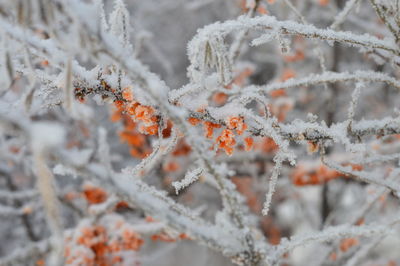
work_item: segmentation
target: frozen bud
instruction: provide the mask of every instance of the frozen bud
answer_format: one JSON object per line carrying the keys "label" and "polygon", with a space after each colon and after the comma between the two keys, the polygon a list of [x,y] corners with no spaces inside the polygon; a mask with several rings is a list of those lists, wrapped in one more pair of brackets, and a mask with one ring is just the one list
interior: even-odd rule
{"label": "frozen bud", "polygon": [[307,120],[312,123],[316,122],[318,118],[318,116],[314,114],[310,113],[308,113],[307,116]]}
{"label": "frozen bud", "polygon": [[32,125],[31,130],[31,142],[33,150],[45,150],[53,148],[62,144],[65,138],[66,133],[64,128],[60,125],[55,123],[47,122],[37,122]]}

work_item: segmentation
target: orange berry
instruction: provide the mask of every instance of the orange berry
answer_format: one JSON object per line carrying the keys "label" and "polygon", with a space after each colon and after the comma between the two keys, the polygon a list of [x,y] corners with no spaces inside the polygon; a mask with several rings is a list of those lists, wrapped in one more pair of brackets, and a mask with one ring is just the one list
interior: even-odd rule
{"label": "orange berry", "polygon": [[329,0],[318,0],[318,4],[321,6],[327,6],[329,4]]}
{"label": "orange berry", "polygon": [[230,129],[235,129],[239,135],[243,134],[243,132],[247,129],[247,125],[244,122],[244,121],[243,117],[232,117],[228,119],[227,126]]}
{"label": "orange berry", "polygon": [[133,96],[132,92],[130,88],[124,88],[122,92],[122,96],[125,100],[129,102],[133,101]]}
{"label": "orange berry", "polygon": [[193,117],[189,117],[191,118],[188,118],[188,122],[192,125],[194,126],[201,122],[201,120],[197,118]]}
{"label": "orange berry", "polygon": [[228,98],[227,94],[226,94],[222,92],[218,92],[214,94],[213,93],[212,99],[217,105],[221,105],[225,104]]}
{"label": "orange berry", "polygon": [[173,161],[172,161],[170,162],[169,162],[165,164],[164,163],[163,169],[164,171],[169,172],[174,172],[178,170],[179,170],[180,167],[179,164]]}
{"label": "orange berry", "polygon": [[275,98],[285,96],[287,95],[285,89],[279,89],[271,91],[270,90],[269,95],[273,98]]}
{"label": "orange berry", "polygon": [[245,151],[250,151],[252,149],[254,142],[253,138],[249,137],[247,137],[244,139],[245,145]]}
{"label": "orange berry", "polygon": [[352,247],[358,244],[358,240],[355,238],[345,238],[347,239],[343,239],[340,244],[340,248],[342,252],[346,252],[348,250]]}
{"label": "orange berry", "polygon": [[207,121],[205,123],[204,121],[205,132],[206,130],[205,135],[206,137],[211,139],[213,135],[213,132],[214,128],[219,128],[222,126],[218,124],[217,124]]}
{"label": "orange berry", "polygon": [[226,130],[223,130],[220,136],[216,140],[219,145],[219,148],[224,149],[227,155],[232,155],[233,153],[233,147],[236,143],[235,138],[234,140],[234,135],[233,131],[229,129],[224,129]]}
{"label": "orange berry", "polygon": [[282,80],[280,81],[285,81],[289,79],[294,78],[296,76],[296,72],[295,74],[294,70],[287,68],[288,69],[284,69],[280,79]]}
{"label": "orange berry", "polygon": [[107,198],[107,193],[102,189],[101,188],[89,185],[85,185],[84,188],[83,192],[85,197],[89,204],[98,204],[104,202]]}

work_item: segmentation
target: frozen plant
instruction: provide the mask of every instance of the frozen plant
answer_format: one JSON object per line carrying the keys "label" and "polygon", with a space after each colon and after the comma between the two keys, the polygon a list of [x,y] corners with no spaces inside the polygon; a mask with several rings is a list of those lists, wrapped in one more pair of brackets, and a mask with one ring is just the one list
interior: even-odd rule
{"label": "frozen plant", "polygon": [[400,261],[399,201],[400,195],[400,8],[400,0],[220,0],[112,1],[92,0],[23,0],[13,1],[1,0],[0,5],[0,210],[1,224],[0,265],[188,265],[270,265],[397,265]]}

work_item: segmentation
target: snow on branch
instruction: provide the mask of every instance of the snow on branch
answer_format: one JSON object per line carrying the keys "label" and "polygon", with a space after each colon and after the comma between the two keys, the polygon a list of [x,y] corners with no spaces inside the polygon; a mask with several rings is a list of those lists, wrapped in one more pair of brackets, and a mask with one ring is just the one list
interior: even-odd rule
{"label": "snow on branch", "polygon": [[[203,73],[207,70],[202,66],[203,62],[207,62],[210,55],[219,56],[218,62],[223,62],[227,60],[227,54],[222,51],[214,50],[210,47],[209,40],[218,39],[218,46],[223,47],[223,40],[219,39],[226,37],[229,33],[245,30],[266,30],[271,31],[252,41],[252,45],[259,45],[270,41],[280,35],[297,35],[313,39],[317,39],[340,42],[353,46],[364,48],[381,49],[387,51],[396,56],[400,56],[400,51],[396,44],[390,39],[381,40],[373,36],[367,34],[359,35],[349,32],[336,31],[329,29],[319,29],[311,25],[306,25],[291,21],[279,21],[274,17],[265,15],[260,17],[250,18],[242,16],[235,20],[229,20],[222,23],[218,22],[214,24],[208,25],[199,31],[195,37],[188,43],[188,53],[191,64],[188,69],[189,76],[193,81],[197,81],[199,77],[199,73]],[[218,68],[218,74],[223,75],[226,67],[221,63]]]}
{"label": "snow on branch", "polygon": [[297,247],[311,243],[320,242],[318,243],[328,242],[337,239],[349,237],[354,237],[358,236],[369,237],[385,235],[388,235],[393,232],[392,226],[396,225],[400,220],[396,220],[386,225],[376,225],[354,226],[343,225],[335,227],[331,227],[326,229],[322,231],[311,234],[305,235],[301,235],[293,237],[289,240],[285,239],[277,248],[277,257],[278,257],[289,251],[290,251]]}
{"label": "snow on branch", "polygon": [[[266,94],[272,91],[284,88],[290,89],[298,87],[333,83],[340,82],[346,82],[351,81],[356,82],[360,81],[367,82],[382,82],[394,87],[398,90],[400,90],[400,82],[396,79],[384,73],[371,71],[355,71],[354,73],[346,72],[339,72],[341,73],[327,71],[320,74],[312,74],[308,76],[300,78],[293,78],[283,82],[275,82],[259,86],[251,85],[244,88],[241,92],[241,94],[245,95],[253,93],[259,93]],[[169,100],[175,103],[179,101],[179,99],[188,94],[194,94],[202,90],[202,87],[185,86],[179,89],[171,91],[169,95]]]}
{"label": "snow on branch", "polygon": [[240,239],[241,235],[232,235],[229,231],[207,222],[202,219],[196,214],[185,207],[175,202],[164,194],[152,187],[137,179],[133,179],[128,176],[122,174],[117,176],[113,179],[118,187],[128,198],[148,212],[158,218],[163,218],[167,220],[169,225],[189,233],[191,237],[198,239],[201,242],[230,256],[238,255],[246,249]]}
{"label": "snow on branch", "polygon": [[370,172],[360,171],[355,171],[350,168],[352,167],[344,167],[336,163],[329,161],[323,160],[323,161],[327,166],[353,178],[358,179],[365,182],[378,185],[385,187],[390,190],[397,195],[400,191],[400,185],[398,182],[391,180],[387,180],[382,178],[376,177],[380,174],[376,172],[368,173]]}
{"label": "snow on branch", "polygon": [[326,72],[319,74],[312,74],[306,77],[302,78],[293,78],[283,82],[278,82],[272,83],[262,86],[250,86],[244,89],[243,93],[254,92],[258,92],[266,94],[274,90],[285,88],[294,88],[304,86],[309,86],[323,84],[327,83],[346,82],[350,81],[357,82],[361,81],[366,82],[382,82],[394,87],[398,90],[400,90],[400,83],[396,78],[391,77],[384,73],[369,71],[357,71],[353,73],[345,72],[338,73],[332,72]]}

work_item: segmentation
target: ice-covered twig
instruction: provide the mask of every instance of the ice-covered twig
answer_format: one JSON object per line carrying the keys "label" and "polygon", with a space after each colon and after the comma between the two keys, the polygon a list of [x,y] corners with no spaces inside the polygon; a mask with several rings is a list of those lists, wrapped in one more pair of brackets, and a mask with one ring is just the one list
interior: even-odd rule
{"label": "ice-covered twig", "polygon": [[370,251],[384,239],[386,235],[382,236],[379,236],[375,239],[369,241],[363,244],[355,254],[350,258],[348,260],[344,265],[347,266],[354,266],[359,265],[360,261],[361,260],[366,256],[367,256]]}
{"label": "ice-covered twig", "polygon": [[[191,64],[188,69],[189,75],[193,81],[198,81],[201,75],[205,70],[201,62],[205,62],[207,55],[207,47],[209,47],[209,40],[219,39],[218,43],[222,42],[221,38],[223,38],[230,33],[245,30],[268,30],[274,32],[278,32],[285,35],[297,35],[313,39],[341,42],[352,46],[356,46],[361,48],[380,49],[387,51],[396,56],[400,56],[400,51],[396,44],[390,39],[381,40],[373,36],[367,34],[359,35],[349,32],[336,31],[329,29],[319,29],[311,25],[305,25],[291,21],[279,21],[274,17],[265,15],[260,17],[250,18],[242,16],[235,20],[229,20],[222,23],[216,23],[209,25],[198,31],[197,35],[192,39],[188,45],[188,53]],[[217,57],[226,58],[223,53],[217,53],[220,51],[215,51]],[[266,41],[270,41],[270,37],[271,33],[266,33]],[[263,39],[259,38],[256,44],[263,44]]]}
{"label": "ice-covered twig", "polygon": [[204,221],[185,207],[175,202],[163,193],[148,185],[138,179],[132,179],[128,176],[123,174],[114,177],[113,179],[119,189],[125,196],[130,201],[139,206],[156,218],[168,221],[168,225],[190,234],[190,236],[209,246],[232,256],[237,255],[247,249],[240,240],[241,236],[235,236],[231,235],[223,229],[217,226]]}
{"label": "ice-covered twig", "polygon": [[134,177],[141,177],[145,176],[150,169],[153,169],[156,164],[176,146],[178,139],[175,129],[172,129],[172,133],[171,137],[166,140],[159,139],[154,145],[151,153],[145,158],[140,161],[135,167],[131,168],[130,167],[123,169],[123,172],[130,175]]}
{"label": "ice-covered twig", "polygon": [[400,90],[400,82],[394,78],[386,74],[378,72],[370,71],[357,71],[352,73],[348,72],[343,72],[339,73],[335,72],[326,72],[319,74],[312,74],[306,77],[300,78],[295,78],[282,82],[278,82],[272,83],[262,86],[250,86],[244,89],[242,93],[257,92],[265,94],[274,90],[284,88],[288,89],[305,86],[320,85],[318,84],[331,83],[352,81],[359,82],[383,82]]}
{"label": "ice-covered twig", "polygon": [[172,185],[175,189],[176,190],[176,194],[178,194],[180,190],[187,187],[191,184],[198,180],[203,171],[203,169],[201,168],[196,168],[195,170],[187,172],[185,175],[184,179],[181,179],[183,180],[173,182]]}
{"label": "ice-covered twig", "polygon": [[278,258],[288,251],[292,250],[297,247],[305,245],[310,243],[314,243],[319,242],[319,243],[328,242],[336,239],[359,236],[368,237],[386,235],[390,234],[393,230],[393,226],[399,223],[399,220],[395,220],[385,225],[379,225],[375,224],[360,226],[353,226],[345,225],[330,227],[320,232],[315,232],[315,233],[302,236],[301,235],[293,237],[289,240],[285,239],[281,243],[277,248],[275,255],[274,253],[275,258]]}
{"label": "ice-covered twig", "polygon": [[377,173],[371,173],[364,171],[355,171],[350,168],[352,167],[345,167],[331,161],[328,161],[324,159],[322,161],[329,167],[338,171],[346,175],[347,176],[369,183],[374,184],[385,187],[392,191],[397,195],[398,192],[399,194],[400,188],[400,184],[395,182],[394,181],[381,178],[377,178]]}
{"label": "ice-covered twig", "polygon": [[396,29],[389,20],[388,18],[388,14],[387,13],[385,14],[384,8],[375,0],[370,0],[371,4],[381,20],[383,21],[386,26],[390,31],[394,37],[397,43],[400,39],[399,30],[398,28]]}
{"label": "ice-covered twig", "polygon": [[[350,72],[330,72],[329,71],[319,74],[312,74],[305,77],[297,78],[293,78],[283,82],[276,82],[260,86],[251,85],[242,89],[241,94],[246,95],[252,93],[261,93],[265,95],[269,92],[279,89],[284,88],[288,89],[305,86],[309,86],[330,83],[353,81],[374,82],[383,82],[400,90],[400,82],[394,78],[384,73],[371,71],[356,71],[352,73]],[[202,87],[185,86],[177,90],[175,90],[170,93],[169,100],[174,103],[178,102],[180,98],[187,94],[193,94],[202,90]]]}
{"label": "ice-covered twig", "polygon": [[348,0],[345,5],[345,6],[335,17],[333,22],[330,27],[331,29],[336,30],[338,29],[340,25],[344,22],[346,18],[354,7],[360,0]]}
{"label": "ice-covered twig", "polygon": [[275,191],[276,186],[278,177],[282,166],[282,161],[283,161],[278,154],[277,158],[274,159],[275,163],[274,168],[273,167],[271,178],[269,182],[269,186],[265,201],[263,206],[262,213],[262,214],[266,216],[268,214],[272,200],[272,196]]}

